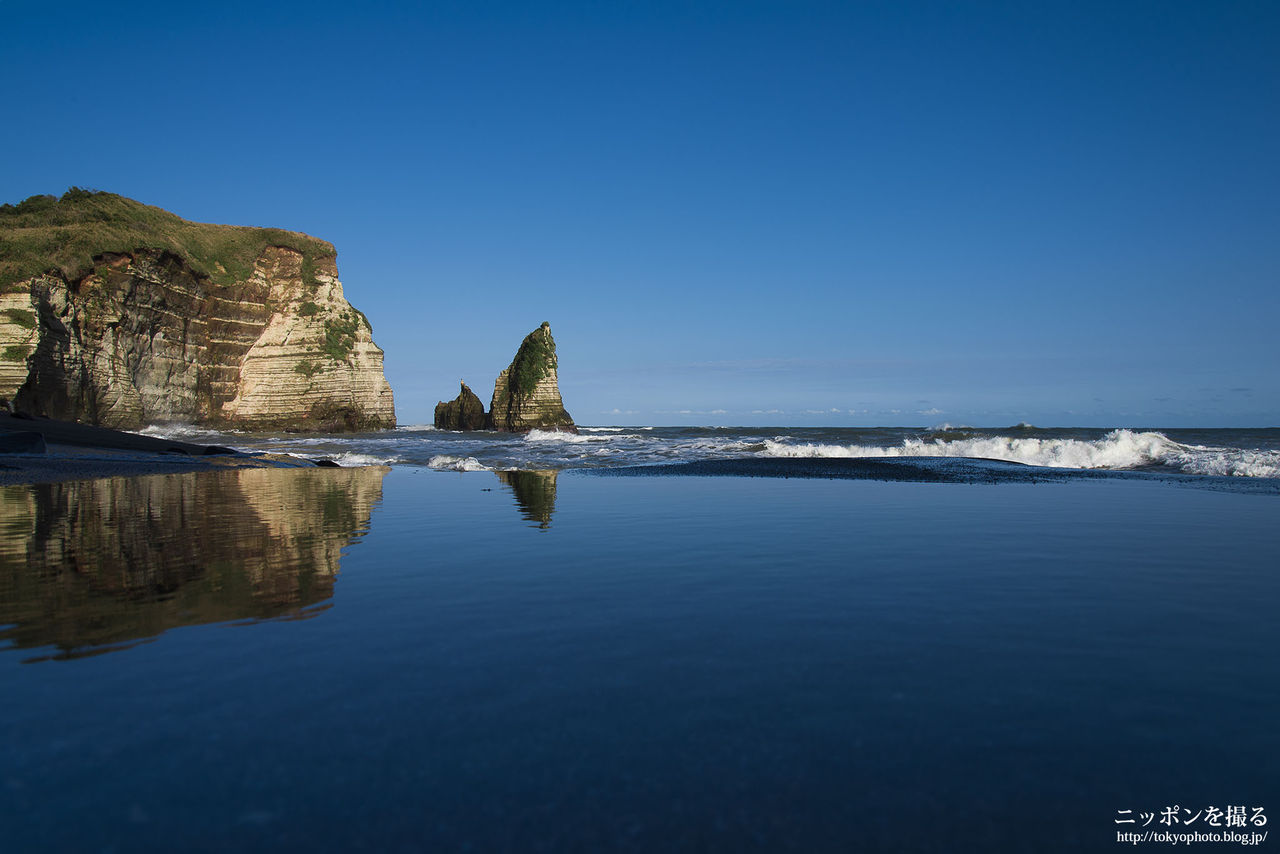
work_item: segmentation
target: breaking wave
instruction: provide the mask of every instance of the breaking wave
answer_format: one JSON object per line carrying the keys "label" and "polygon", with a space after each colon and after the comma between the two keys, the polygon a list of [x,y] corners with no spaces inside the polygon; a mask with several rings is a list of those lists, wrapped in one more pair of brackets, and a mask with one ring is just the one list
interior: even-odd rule
{"label": "breaking wave", "polygon": [[401,461],[396,456],[384,457],[354,452],[346,452],[324,457],[343,467],[348,467],[378,465],[390,465]]}
{"label": "breaking wave", "polygon": [[126,431],[146,436],[181,441],[190,441],[195,443],[206,442],[221,437],[223,433],[189,424],[174,422],[147,426],[135,431]]}
{"label": "breaking wave", "polygon": [[487,471],[492,471],[493,469],[483,464],[473,457],[462,457],[450,455],[439,455],[431,457],[428,463],[428,467],[437,470],[466,472]]}
{"label": "breaking wave", "polygon": [[313,459],[327,456],[342,465],[394,464],[424,466],[445,471],[479,471],[608,468],[739,458],[820,457],[967,457],[1065,469],[1128,470],[1216,477],[1280,478],[1280,429],[1171,429],[1164,431],[1134,429],[1046,428],[1026,424],[985,429],[952,422],[927,428],[769,428],[585,426],[577,433],[540,429],[523,434],[406,429],[364,434],[227,434],[175,423],[146,429],[144,434],[232,447],[252,453],[289,453]]}
{"label": "breaking wave", "polygon": [[1252,450],[1183,445],[1158,432],[1135,432],[1119,428],[1096,440],[1019,438],[1003,436],[949,440],[906,439],[897,447],[817,444],[791,444],[779,439],[767,440],[761,456],[771,457],[964,457],[997,460],[1044,467],[1115,470],[1163,467],[1190,474],[1251,477],[1280,477],[1280,451]]}
{"label": "breaking wave", "polygon": [[582,444],[592,442],[605,442],[610,441],[615,437],[611,435],[587,435],[577,434],[565,431],[545,431],[537,429],[533,429],[526,434],[524,438],[526,442],[561,442],[573,444]]}

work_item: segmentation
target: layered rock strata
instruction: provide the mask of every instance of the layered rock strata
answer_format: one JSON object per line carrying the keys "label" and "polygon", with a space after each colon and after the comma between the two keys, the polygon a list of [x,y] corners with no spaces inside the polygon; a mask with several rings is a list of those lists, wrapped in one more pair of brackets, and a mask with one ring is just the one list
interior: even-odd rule
{"label": "layered rock strata", "polygon": [[549,324],[545,322],[524,339],[510,366],[499,374],[490,406],[489,423],[493,429],[508,432],[526,432],[533,429],[577,431],[574,422],[564,407],[558,385],[556,348]]}
{"label": "layered rock strata", "polygon": [[[383,373],[383,352],[374,344],[368,320],[345,300],[331,244],[294,233],[196,224],[109,194],[90,194],[68,213],[55,202],[52,215],[99,215],[112,227],[115,212],[131,218],[102,240],[117,245],[138,245],[125,251],[95,251],[80,263],[78,257],[49,265],[44,272],[7,282],[0,297],[0,395],[33,414],[125,429],[161,422],[186,422],[214,427],[259,430],[343,431],[394,427],[394,398]],[[0,248],[14,247],[15,256],[37,243],[32,233],[94,245],[86,225],[33,227],[11,209],[0,221]],[[160,248],[146,245],[150,222]],[[220,262],[218,246],[228,247]]]}

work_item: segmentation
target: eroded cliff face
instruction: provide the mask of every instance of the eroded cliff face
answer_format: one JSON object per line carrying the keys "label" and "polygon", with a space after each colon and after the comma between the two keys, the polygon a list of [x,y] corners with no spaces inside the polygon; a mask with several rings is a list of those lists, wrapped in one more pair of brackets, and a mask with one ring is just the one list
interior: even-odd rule
{"label": "eroded cliff face", "polygon": [[386,428],[395,426],[393,395],[383,373],[383,353],[373,342],[368,321],[345,300],[332,254],[314,261],[286,246],[266,246],[243,279],[218,284],[171,251],[152,249],[96,255],[90,273],[70,279],[57,270],[11,285],[0,298],[0,395],[37,414],[125,429],[177,420],[223,428],[331,431]]}
{"label": "eroded cliff face", "polygon": [[577,431],[574,422],[564,407],[558,385],[557,360],[554,340],[548,323],[544,323],[524,339],[511,365],[500,373],[496,381],[489,414],[489,424],[492,429],[510,432],[526,432],[533,429]]}

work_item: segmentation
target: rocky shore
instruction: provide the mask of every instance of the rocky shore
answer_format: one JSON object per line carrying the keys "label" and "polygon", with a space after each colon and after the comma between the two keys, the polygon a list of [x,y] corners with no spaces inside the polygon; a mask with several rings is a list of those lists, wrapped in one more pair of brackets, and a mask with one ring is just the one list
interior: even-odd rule
{"label": "rocky shore", "polygon": [[111,477],[259,468],[311,468],[337,465],[327,460],[314,460],[282,454],[244,454],[231,449],[152,437],[111,429],[20,414],[0,413],[0,485],[45,483]]}

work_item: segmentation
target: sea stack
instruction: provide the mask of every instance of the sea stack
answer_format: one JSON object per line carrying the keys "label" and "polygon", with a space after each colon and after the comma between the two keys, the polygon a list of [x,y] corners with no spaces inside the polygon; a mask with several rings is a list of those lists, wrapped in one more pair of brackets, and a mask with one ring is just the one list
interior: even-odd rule
{"label": "sea stack", "polygon": [[200,224],[117,195],[73,189],[61,197],[34,196],[17,205],[0,205],[0,394],[28,413],[124,430],[162,422],[187,422],[222,429],[306,431],[352,431],[395,427],[393,394],[383,374],[383,352],[375,345],[368,320],[344,298],[333,245],[304,234],[276,229]]}
{"label": "sea stack", "polygon": [[558,385],[556,348],[549,323],[543,322],[540,327],[526,336],[510,366],[498,375],[490,408],[489,423],[492,429],[507,432],[525,432],[535,429],[577,432],[574,422],[564,407]]}
{"label": "sea stack", "polygon": [[434,425],[439,429],[459,431],[481,430],[487,427],[487,416],[482,400],[463,381],[457,398],[450,402],[440,402],[435,406]]}
{"label": "sea stack", "polygon": [[463,382],[459,396],[450,402],[441,402],[436,405],[434,422],[437,429],[460,430],[488,429],[504,432],[527,432],[534,429],[577,432],[574,422],[564,407],[558,385],[556,348],[549,323],[545,323],[525,337],[513,361],[497,378],[489,412],[485,414],[481,402]]}

